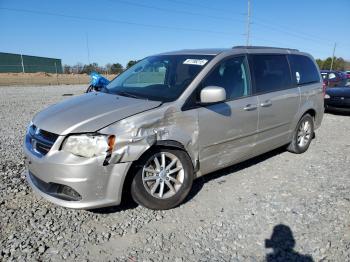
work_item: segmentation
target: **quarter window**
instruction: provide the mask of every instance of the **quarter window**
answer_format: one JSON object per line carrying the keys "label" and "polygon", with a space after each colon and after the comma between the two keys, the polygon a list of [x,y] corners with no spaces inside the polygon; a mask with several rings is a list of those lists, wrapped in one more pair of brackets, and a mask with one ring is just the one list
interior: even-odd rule
{"label": "quarter window", "polygon": [[291,80],[289,64],[285,55],[251,55],[250,62],[251,69],[253,73],[255,85],[255,93],[262,93],[271,92],[279,90],[287,89],[291,87]]}
{"label": "quarter window", "polygon": [[290,55],[289,58],[293,78],[293,82],[298,85],[301,85],[315,83],[320,82],[319,72],[314,63],[311,59],[305,56],[299,55]]}
{"label": "quarter window", "polygon": [[246,59],[244,55],[240,57],[236,57],[225,60],[219,63],[215,68],[205,79],[202,83],[202,87],[211,86],[219,86],[224,88],[226,92],[226,96],[227,100],[230,100],[246,96],[249,94],[249,85],[250,87],[249,77],[246,64]]}

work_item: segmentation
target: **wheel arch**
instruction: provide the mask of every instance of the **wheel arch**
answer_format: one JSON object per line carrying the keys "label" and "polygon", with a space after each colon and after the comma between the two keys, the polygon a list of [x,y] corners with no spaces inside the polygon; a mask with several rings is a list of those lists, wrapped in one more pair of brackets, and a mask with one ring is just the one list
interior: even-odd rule
{"label": "wheel arch", "polygon": [[290,133],[289,140],[292,140],[293,135],[296,128],[301,118],[306,114],[310,114],[312,117],[314,121],[314,125],[317,120],[318,114],[316,109],[313,103],[306,103],[305,105],[300,108],[297,114],[296,113],[290,127]]}
{"label": "wheel arch", "polygon": [[122,187],[122,195],[121,197],[122,201],[126,198],[127,198],[131,197],[130,193],[130,189],[132,181],[136,172],[137,168],[139,168],[144,156],[148,154],[156,149],[161,148],[175,149],[184,151],[188,156],[192,163],[194,170],[197,170],[198,166],[198,161],[192,158],[190,154],[187,151],[184,145],[181,143],[175,140],[158,140],[151,146],[141,154],[137,160],[133,161],[133,162],[129,168],[126,175],[125,176]]}
{"label": "wheel arch", "polygon": [[315,109],[311,108],[307,110],[301,115],[300,120],[304,115],[309,114],[313,117],[313,118],[315,122],[316,117],[316,113],[317,114]]}

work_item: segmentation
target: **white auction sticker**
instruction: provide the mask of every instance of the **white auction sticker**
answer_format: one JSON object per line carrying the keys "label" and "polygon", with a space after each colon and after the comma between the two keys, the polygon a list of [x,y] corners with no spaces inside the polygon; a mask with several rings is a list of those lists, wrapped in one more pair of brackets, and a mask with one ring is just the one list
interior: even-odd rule
{"label": "white auction sticker", "polygon": [[298,84],[299,84],[301,77],[299,72],[296,72],[296,79]]}
{"label": "white auction sticker", "polygon": [[202,66],[204,65],[209,61],[206,59],[186,59],[183,63],[183,64],[196,65]]}

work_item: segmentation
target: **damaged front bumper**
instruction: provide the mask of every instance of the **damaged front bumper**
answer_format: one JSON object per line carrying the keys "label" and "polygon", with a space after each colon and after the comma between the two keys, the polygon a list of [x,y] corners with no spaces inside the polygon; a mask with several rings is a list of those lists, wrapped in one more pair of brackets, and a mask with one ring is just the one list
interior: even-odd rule
{"label": "damaged front bumper", "polygon": [[70,208],[83,209],[89,209],[117,205],[121,203],[122,191],[125,177],[132,163],[131,162],[103,165],[105,158],[104,156],[92,158],[86,158],[78,157],[64,151],[52,149],[49,153],[41,157],[36,156],[25,144],[24,149],[26,157],[26,177],[31,187],[40,195],[46,199],[58,205]]}

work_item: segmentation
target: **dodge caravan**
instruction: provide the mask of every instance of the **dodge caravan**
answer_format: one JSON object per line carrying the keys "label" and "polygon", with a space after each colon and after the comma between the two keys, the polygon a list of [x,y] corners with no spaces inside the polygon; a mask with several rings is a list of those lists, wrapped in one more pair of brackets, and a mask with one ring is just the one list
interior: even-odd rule
{"label": "dodge caravan", "polygon": [[27,166],[26,177],[33,190],[51,202],[65,207],[89,209],[120,204],[124,190],[128,190],[135,201],[142,206],[153,209],[168,209],[179,205],[189,193],[194,179],[285,145],[288,151],[301,154],[308,149],[316,129],[321,125],[324,109],[324,99],[321,75],[313,58],[308,54],[292,49],[261,47],[235,47],[230,49],[185,50],[159,54],[145,58],[121,74],[98,92],[84,94],[51,106],[34,116],[27,130],[24,145]]}

